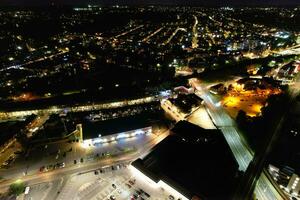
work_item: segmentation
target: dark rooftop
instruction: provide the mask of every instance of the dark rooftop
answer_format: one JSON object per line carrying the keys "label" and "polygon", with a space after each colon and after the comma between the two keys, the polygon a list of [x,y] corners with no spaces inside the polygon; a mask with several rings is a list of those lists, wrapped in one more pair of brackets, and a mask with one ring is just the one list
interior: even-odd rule
{"label": "dark rooftop", "polygon": [[125,117],[114,119],[102,121],[95,121],[85,120],[83,123],[83,139],[89,139],[98,137],[100,133],[103,136],[129,131],[147,127],[151,125],[151,121],[155,119],[155,115],[153,114],[140,114],[133,116],[129,117]]}
{"label": "dark rooftop", "polygon": [[173,104],[181,110],[181,112],[188,113],[190,113],[192,109],[192,108],[197,106],[201,103],[202,99],[196,95],[194,94],[187,94],[189,95],[183,94],[178,94],[178,97],[176,98],[169,99],[172,103]]}
{"label": "dark rooftop", "polygon": [[181,193],[190,198],[195,195],[203,199],[229,199],[233,191],[237,179],[238,165],[222,133],[218,130],[207,130],[185,121],[179,121],[172,130],[173,133],[156,146],[151,153],[142,160],[133,161],[133,165],[153,179],[154,181],[163,180],[177,189]]}
{"label": "dark rooftop", "polygon": [[12,139],[14,135],[20,132],[21,128],[21,127],[25,127],[25,125],[24,121],[10,121],[6,122],[1,122],[0,125],[1,134],[0,135],[0,146],[4,144],[10,139]]}

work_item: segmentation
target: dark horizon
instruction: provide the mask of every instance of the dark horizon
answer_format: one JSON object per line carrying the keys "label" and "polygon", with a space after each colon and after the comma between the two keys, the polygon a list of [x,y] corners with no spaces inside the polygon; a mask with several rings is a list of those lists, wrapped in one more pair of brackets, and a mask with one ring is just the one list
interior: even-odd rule
{"label": "dark horizon", "polygon": [[174,6],[178,5],[195,6],[300,6],[300,2],[297,0],[288,0],[284,1],[280,0],[265,0],[263,3],[259,0],[254,0],[250,1],[244,0],[209,0],[211,1],[203,0],[188,0],[184,1],[180,0],[125,0],[117,0],[113,1],[109,0],[92,0],[88,1],[82,0],[47,0],[42,2],[39,0],[3,0],[0,2],[0,6],[36,6],[59,5],[86,5],[90,4],[95,5],[117,5],[115,4],[124,5],[167,5]]}

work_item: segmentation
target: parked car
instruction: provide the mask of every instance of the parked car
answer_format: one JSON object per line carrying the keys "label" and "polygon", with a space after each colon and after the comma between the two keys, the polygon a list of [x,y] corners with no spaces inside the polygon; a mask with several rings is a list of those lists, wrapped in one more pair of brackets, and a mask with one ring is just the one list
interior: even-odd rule
{"label": "parked car", "polygon": [[174,200],[175,199],[174,196],[170,195],[169,196],[169,200]]}
{"label": "parked car", "polygon": [[46,167],[45,166],[41,166],[39,170],[40,172],[44,172],[46,169]]}
{"label": "parked car", "polygon": [[65,167],[65,163],[63,162],[59,163],[57,163],[56,166],[58,168],[64,168]]}
{"label": "parked car", "polygon": [[138,195],[141,195],[141,191],[137,190],[135,190]]}
{"label": "parked car", "polygon": [[136,184],[135,183],[134,181],[130,180],[129,179],[129,183],[132,185]]}
{"label": "parked car", "polygon": [[146,192],[144,192],[145,196],[148,198],[152,197],[150,196],[152,195],[150,195]]}

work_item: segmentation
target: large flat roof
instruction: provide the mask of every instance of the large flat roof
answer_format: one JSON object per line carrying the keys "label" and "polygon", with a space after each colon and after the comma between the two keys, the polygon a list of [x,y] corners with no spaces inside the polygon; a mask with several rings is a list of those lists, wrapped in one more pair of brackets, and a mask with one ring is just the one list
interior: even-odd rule
{"label": "large flat roof", "polygon": [[178,94],[178,96],[177,98],[173,98],[169,99],[171,103],[175,105],[177,107],[183,112],[185,113],[189,113],[193,107],[198,106],[202,101],[202,99],[201,98],[194,94]]}
{"label": "large flat roof", "polygon": [[153,151],[142,160],[137,160],[131,164],[156,182],[162,180],[174,187],[178,191],[190,199],[194,194],[202,199],[229,199],[234,189],[237,180],[236,176],[238,171],[238,165],[222,133],[218,130],[207,130],[185,121],[181,121],[176,124],[172,131],[175,134],[171,134],[160,143],[154,147]]}
{"label": "large flat roof", "polygon": [[83,131],[83,139],[90,139],[98,137],[100,133],[102,135],[100,136],[105,136],[123,132],[134,130],[151,126],[151,121],[154,119],[155,115],[153,114],[138,114],[140,115],[136,115],[128,117],[123,117],[109,120],[101,121],[94,121],[86,120],[82,123]]}

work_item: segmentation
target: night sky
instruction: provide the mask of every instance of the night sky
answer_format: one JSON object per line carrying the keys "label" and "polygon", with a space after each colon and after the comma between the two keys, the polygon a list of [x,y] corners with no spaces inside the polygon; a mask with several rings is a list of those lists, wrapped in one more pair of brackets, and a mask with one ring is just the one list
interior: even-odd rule
{"label": "night sky", "polygon": [[67,4],[70,5],[75,4],[73,5],[82,4],[82,5],[89,4],[115,4],[142,5],[157,4],[170,5],[234,5],[290,5],[300,5],[300,0],[0,0],[0,5],[22,5],[22,6],[26,5],[30,6],[31,5],[48,5],[52,2],[59,5]]}

